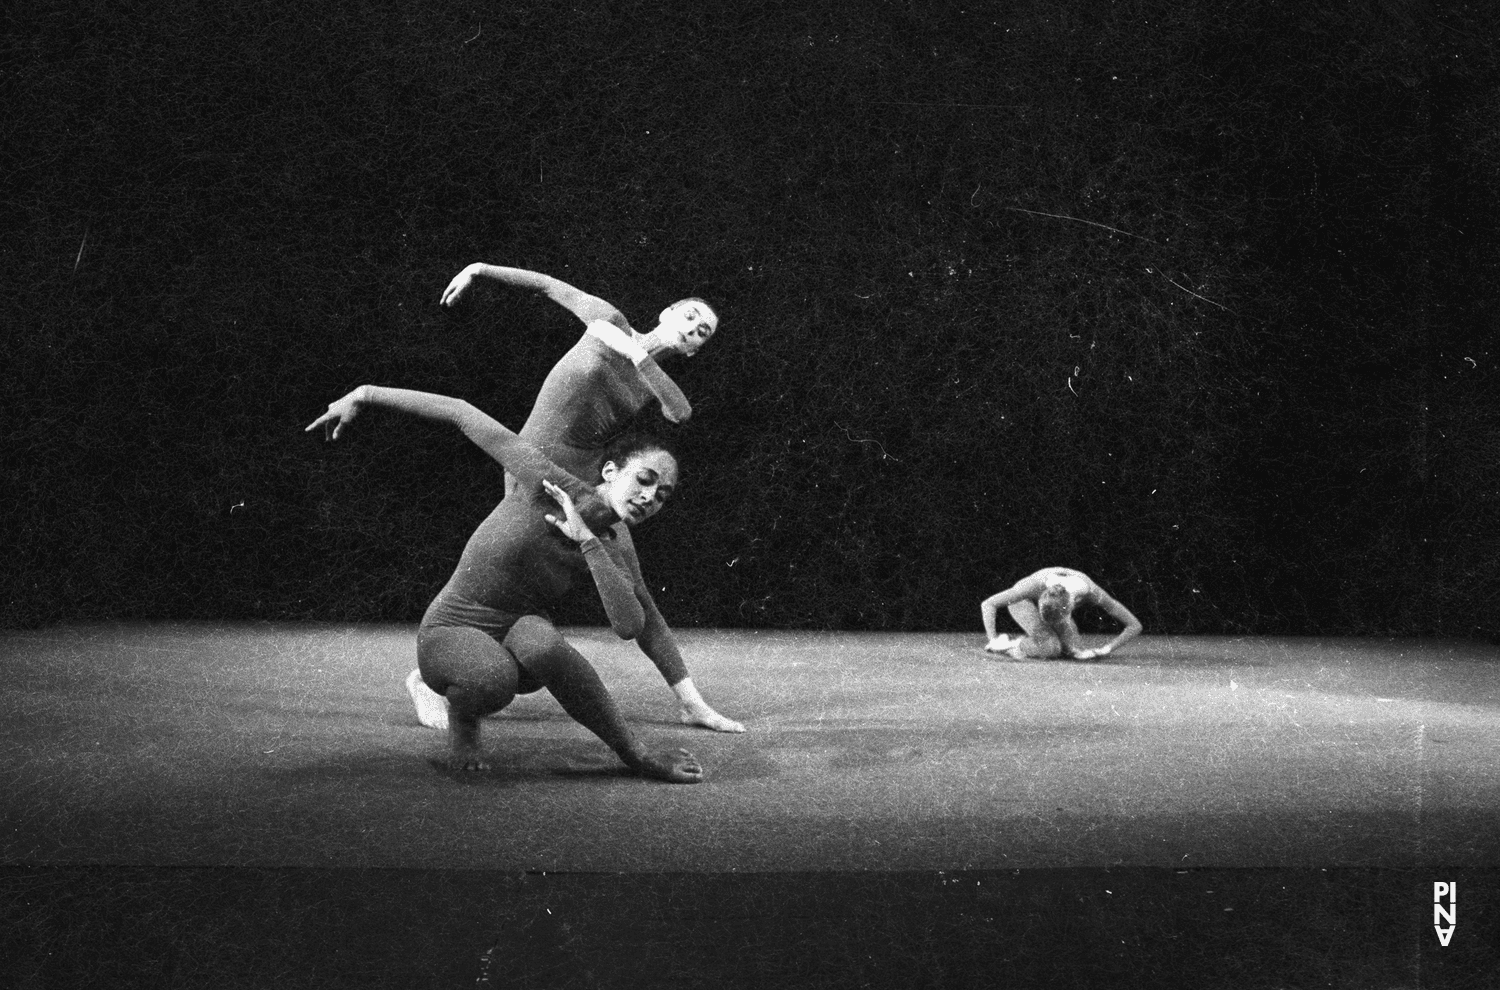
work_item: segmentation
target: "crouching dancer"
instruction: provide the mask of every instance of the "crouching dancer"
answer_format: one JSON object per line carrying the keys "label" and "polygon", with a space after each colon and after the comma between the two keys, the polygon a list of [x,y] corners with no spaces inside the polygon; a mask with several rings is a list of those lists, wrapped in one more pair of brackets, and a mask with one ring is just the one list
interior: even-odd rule
{"label": "crouching dancer", "polygon": [[[606,451],[639,412],[654,403],[673,424],[686,421],[693,411],[685,395],[656,362],[672,356],[691,357],[716,333],[719,316],[696,296],[677,301],[662,311],[657,327],[647,335],[635,332],[622,312],[611,303],[538,271],[475,263],[456,275],[442,295],[442,305],[452,308],[467,296],[477,279],[539,294],[567,310],[586,326],[579,340],[549,373],[519,434],[556,465],[591,485],[598,483]],[[648,594],[642,595],[646,626],[635,642],[663,675],[679,703],[679,721],[721,732],[744,732],[743,724],[720,714],[700,695],[673,633]],[[447,728],[447,709],[444,699],[429,690],[416,669],[405,680],[420,722],[432,728]],[[507,478],[507,493],[514,489],[514,478]],[[628,544],[629,529],[618,531]]]}
{"label": "crouching dancer", "polygon": [[389,409],[454,425],[516,478],[516,490],[503,500],[472,535],[450,580],[427,610],[418,632],[418,668],[424,683],[448,701],[452,766],[462,770],[486,769],[480,746],[480,719],[506,707],[516,695],[547,688],[571,717],[600,737],[636,774],[673,783],[697,783],[703,768],[687,750],[648,751],[632,732],[594,667],[553,626],[549,612],[587,575],[592,578],[615,634],[630,640],[642,632],[645,615],[640,596],[644,583],[626,529],[658,513],[677,484],[677,460],[656,441],[634,438],[621,441],[609,454],[594,487],[554,465],[526,441],[465,401],[434,394],[366,385],[337,400],[307,430],[324,427],[334,440],[366,406]]}
{"label": "crouching dancer", "polygon": [[[1142,632],[1142,624],[1125,606],[1112,597],[1084,573],[1069,568],[1051,567],[1035,572],[1004,591],[990,597],[981,604],[982,618],[987,638],[987,651],[1004,653],[1015,659],[1050,659],[1062,657],[1078,660],[1089,660],[1106,656]],[[1076,605],[1089,601],[1126,626],[1112,641],[1097,649],[1084,649],[1073,615]],[[997,635],[996,620],[1000,607],[1005,607],[1024,632],[1025,636]]]}

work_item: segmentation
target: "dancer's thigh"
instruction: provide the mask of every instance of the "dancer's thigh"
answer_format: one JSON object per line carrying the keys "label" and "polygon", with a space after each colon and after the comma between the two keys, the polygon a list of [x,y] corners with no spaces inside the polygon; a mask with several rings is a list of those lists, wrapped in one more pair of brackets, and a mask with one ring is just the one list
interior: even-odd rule
{"label": "dancer's thigh", "polygon": [[484,699],[484,707],[494,711],[503,708],[521,688],[522,671],[513,653],[485,631],[468,626],[423,626],[418,632],[418,665],[424,682],[438,694],[445,695],[450,687],[461,687],[473,697]]}

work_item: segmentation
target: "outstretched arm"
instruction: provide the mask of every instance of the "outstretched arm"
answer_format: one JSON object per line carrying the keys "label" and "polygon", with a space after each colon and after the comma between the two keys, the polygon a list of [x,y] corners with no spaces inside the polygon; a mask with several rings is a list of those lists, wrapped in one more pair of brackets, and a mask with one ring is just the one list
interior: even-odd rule
{"label": "outstretched arm", "polygon": [[622,337],[604,342],[633,361],[646,385],[660,402],[665,418],[674,423],[684,422],[691,416],[691,408],[685,396],[649,353],[629,335],[634,332],[624,314],[609,302],[587,293],[557,278],[533,271],[475,262],[455,276],[443,293],[441,303],[447,307],[456,304],[468,290],[476,278],[490,279],[507,285],[541,294],[567,309],[585,324],[605,323],[622,330]]}
{"label": "outstretched arm", "polygon": [[633,543],[626,527],[617,527],[617,545],[634,583],[635,593],[644,610],[644,625],[636,643],[658,669],[678,699],[680,721],[686,724],[702,726],[716,731],[737,733],[745,731],[743,724],[721,715],[703,699],[692,679],[674,636],[647,588]]}
{"label": "outstretched arm", "polygon": [[662,673],[679,702],[679,718],[685,724],[702,726],[716,731],[737,733],[745,731],[743,724],[721,715],[702,697],[689,673],[674,636],[644,585],[637,584],[636,595],[643,605],[645,621],[637,643]]}
{"label": "outstretched arm", "polygon": [[480,263],[474,263],[464,268],[450,283],[442,295],[441,305],[452,306],[461,299],[476,278],[490,279],[516,288],[539,293],[568,310],[585,323],[597,320],[605,320],[628,331],[629,325],[624,315],[610,303],[551,276],[523,269]]}
{"label": "outstretched arm", "polygon": [[369,407],[389,409],[455,426],[518,479],[521,487],[529,491],[539,490],[545,480],[565,491],[577,502],[581,515],[591,527],[607,526],[618,520],[613,512],[589,485],[555,464],[528,442],[464,400],[436,394],[404,389],[363,385],[330,404],[326,412],[306,428],[309,433],[321,426],[330,431],[329,438],[336,440],[362,409]]}
{"label": "outstretched arm", "polygon": [[660,402],[663,416],[671,422],[680,424],[690,418],[692,409],[684,393],[656,362],[653,355],[625,330],[607,321],[597,320],[588,325],[586,333],[631,361],[650,391]]}
{"label": "outstretched arm", "polygon": [[998,634],[997,629],[997,618],[999,610],[1008,606],[1027,596],[1021,585],[1017,584],[1009,589],[989,597],[981,603],[981,616],[988,641],[993,641]]}
{"label": "outstretched arm", "polygon": [[1076,655],[1078,659],[1088,659],[1108,655],[1116,649],[1140,634],[1143,628],[1139,620],[1121,603],[1096,586],[1094,601],[1098,605],[1113,618],[1122,623],[1125,627],[1111,642],[1095,650],[1086,650]]}

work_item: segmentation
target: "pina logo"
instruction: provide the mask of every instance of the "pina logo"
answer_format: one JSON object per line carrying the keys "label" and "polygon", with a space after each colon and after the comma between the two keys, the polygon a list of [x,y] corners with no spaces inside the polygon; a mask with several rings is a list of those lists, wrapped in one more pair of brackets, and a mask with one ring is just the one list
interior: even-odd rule
{"label": "pina logo", "polygon": [[1434,882],[1434,927],[1441,945],[1448,946],[1456,927],[1456,882]]}

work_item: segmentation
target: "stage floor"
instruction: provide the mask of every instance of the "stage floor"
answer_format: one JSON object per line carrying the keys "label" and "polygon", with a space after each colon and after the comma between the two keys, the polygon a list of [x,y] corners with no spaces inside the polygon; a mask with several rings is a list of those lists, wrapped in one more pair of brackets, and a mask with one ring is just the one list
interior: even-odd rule
{"label": "stage floor", "polygon": [[[571,630],[643,735],[693,749],[708,767],[706,783],[679,787],[634,779],[545,694],[525,697],[485,726],[492,772],[457,776],[441,768],[445,734],[419,727],[401,684],[415,657],[412,627],[137,625],[0,633],[0,967],[19,987],[392,988],[939,988],[1145,986],[1405,988],[1490,988],[1500,965],[1500,662],[1490,645],[1423,641],[1146,637],[1104,663],[1014,662],[985,655],[980,636],[681,631],[684,650],[704,695],[750,731],[724,736],[675,724],[673,698],[645,657],[601,630]],[[1445,944],[1434,930],[1434,882],[1456,883],[1458,923]]]}
{"label": "stage floor", "polygon": [[147,625],[81,627],[0,634],[0,775],[4,864],[470,869],[516,871],[706,872],[995,870],[1046,867],[1500,867],[1500,661],[1494,646],[1462,642],[1145,636],[1102,663],[1017,662],[984,654],[981,635],[894,635],[688,630],[678,633],[696,681],[711,703],[749,728],[740,736],[678,726],[672,696],[645,656],[600,629],[569,630],[645,737],[690,748],[706,764],[707,781],[694,787],[656,784],[625,775],[614,756],[543,693],[523,697],[484,726],[492,771],[458,776],[441,768],[445,734],[418,726],[401,682],[414,663],[413,627]]}

